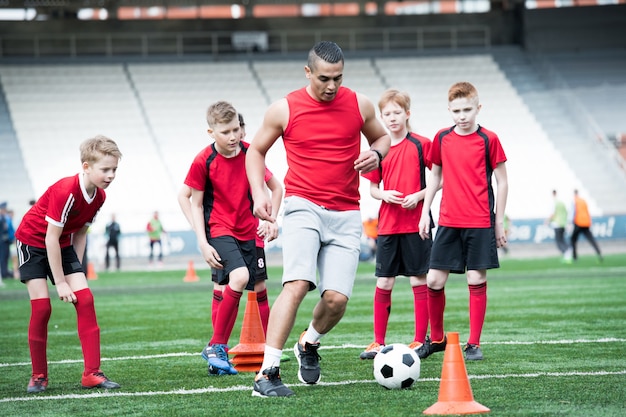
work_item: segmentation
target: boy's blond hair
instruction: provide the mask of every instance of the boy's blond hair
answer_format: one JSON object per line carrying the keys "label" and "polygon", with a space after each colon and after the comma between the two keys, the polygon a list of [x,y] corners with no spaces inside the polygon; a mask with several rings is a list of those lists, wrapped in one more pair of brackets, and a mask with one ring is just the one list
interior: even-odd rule
{"label": "boy's blond hair", "polygon": [[81,162],[92,164],[107,156],[112,156],[118,159],[121,159],[122,155],[115,141],[103,135],[98,135],[93,138],[85,140],[80,146]]}
{"label": "boy's blond hair", "polygon": [[450,87],[448,94],[448,101],[450,102],[456,99],[463,98],[478,98],[478,92],[476,88],[471,83],[467,82],[458,82]]}
{"label": "boy's blond hair", "polygon": [[207,123],[211,128],[217,124],[227,124],[234,120],[238,118],[237,111],[231,103],[224,101],[218,101],[209,106],[206,116]]}
{"label": "boy's blond hair", "polygon": [[[381,113],[383,109],[388,103],[393,102],[397,104],[407,112],[411,111],[410,110],[411,104],[411,100],[409,94],[405,92],[400,91],[396,89],[387,89],[382,95],[378,103],[378,106]],[[406,127],[410,132],[411,129],[408,117],[406,121]]]}

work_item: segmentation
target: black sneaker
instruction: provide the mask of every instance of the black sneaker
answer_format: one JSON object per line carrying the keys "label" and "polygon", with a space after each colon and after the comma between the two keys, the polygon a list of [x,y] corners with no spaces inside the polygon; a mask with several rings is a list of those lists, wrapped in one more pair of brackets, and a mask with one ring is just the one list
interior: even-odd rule
{"label": "black sneaker", "polygon": [[474,344],[469,344],[469,343],[464,346],[465,358],[467,360],[483,360],[483,354],[479,346]]}
{"label": "black sneaker", "polygon": [[[321,358],[317,352],[320,345],[320,342],[311,344],[307,342],[303,345],[298,341],[294,347],[294,353],[299,365],[298,377],[301,382],[308,384],[315,384],[321,380],[321,371],[319,361]],[[304,331],[300,338],[304,335]]]}
{"label": "black sneaker", "polygon": [[294,392],[284,385],[280,377],[279,371],[279,367],[272,367],[263,370],[260,378],[254,382],[252,396],[263,397],[261,398],[274,397],[288,397],[294,395]]}
{"label": "black sneaker", "polygon": [[431,338],[427,337],[423,345],[417,348],[416,351],[420,359],[424,359],[431,355],[431,354],[445,350],[447,343],[447,337],[444,336],[443,341],[439,342],[432,342]]}

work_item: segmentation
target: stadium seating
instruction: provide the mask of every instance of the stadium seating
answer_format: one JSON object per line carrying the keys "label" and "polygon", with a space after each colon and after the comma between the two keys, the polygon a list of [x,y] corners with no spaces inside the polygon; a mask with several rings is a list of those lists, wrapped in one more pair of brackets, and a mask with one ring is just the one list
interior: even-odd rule
{"label": "stadium seating", "polygon": [[[100,133],[116,139],[124,155],[115,184],[108,190],[109,200],[102,213],[105,219],[114,211],[128,230],[142,230],[152,211],[158,210],[169,230],[188,227],[174,198],[194,155],[209,143],[205,113],[208,105],[217,100],[229,100],[245,116],[249,142],[258,129],[267,106],[293,89],[306,85],[303,60],[287,58],[275,61],[266,60],[222,62],[178,61],[72,64],[0,65],[0,77],[16,138],[22,151],[26,175],[0,183],[0,195],[15,195],[15,189],[6,184],[19,182],[39,196],[54,178],[79,171],[78,142]],[[555,187],[565,199],[575,187],[588,198],[593,214],[606,214],[626,205],[613,189],[623,183],[607,167],[607,156],[583,134],[570,127],[556,95],[545,84],[538,69],[520,48],[494,48],[491,52],[397,57],[351,58],[346,61],[344,84],[369,96],[376,106],[383,89],[393,87],[409,92],[412,99],[411,126],[417,132],[432,138],[437,130],[452,123],[447,108],[446,90],[456,81],[468,80],[478,87],[483,107],[479,119],[480,123],[499,134],[509,158],[508,168],[510,187],[508,211],[511,218],[539,218],[547,216],[551,209],[550,191]],[[617,70],[605,68],[606,82],[594,84],[584,80],[585,70],[574,71],[576,66],[561,57],[553,66],[580,81],[572,86],[573,94],[584,94],[587,106],[623,113],[623,105],[618,100],[626,86]],[[280,145],[271,150],[268,158],[270,168],[280,179],[285,175],[284,151]],[[362,187],[366,215],[375,209],[366,187]],[[4,168],[6,132],[1,129]],[[602,92],[607,85],[615,92],[608,99]],[[19,152],[7,159],[20,161]],[[615,60],[615,65],[624,68],[623,61]],[[606,101],[601,107],[594,99]]]}

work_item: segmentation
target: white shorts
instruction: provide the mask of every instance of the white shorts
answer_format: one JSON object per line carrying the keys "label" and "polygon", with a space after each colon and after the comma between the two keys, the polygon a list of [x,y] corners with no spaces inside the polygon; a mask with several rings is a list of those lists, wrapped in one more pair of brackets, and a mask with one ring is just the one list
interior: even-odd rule
{"label": "white shorts", "polygon": [[[337,291],[350,299],[358,265],[360,250],[360,241],[362,230],[360,210],[340,211],[327,210],[301,197],[291,196],[285,199],[283,227],[283,259],[284,269],[282,283],[298,280],[310,281],[310,291],[318,287],[321,295],[327,290]],[[317,284],[317,275],[315,271],[319,271],[319,284]]]}

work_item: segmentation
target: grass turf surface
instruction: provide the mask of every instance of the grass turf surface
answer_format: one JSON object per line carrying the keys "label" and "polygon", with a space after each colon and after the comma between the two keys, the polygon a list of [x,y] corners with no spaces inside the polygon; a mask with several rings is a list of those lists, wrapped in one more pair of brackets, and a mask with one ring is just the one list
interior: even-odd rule
{"label": "grass turf surface", "polygon": [[[199,353],[210,336],[211,285],[208,270],[199,270],[200,282],[182,283],[185,271],[165,271],[102,273],[90,284],[95,296],[102,343],[102,370],[123,388],[113,391],[80,389],[82,354],[77,336],[75,309],[58,301],[51,286],[53,311],[49,326],[48,353],[50,386],[44,394],[27,395],[25,390],[30,374],[27,331],[30,309],[24,285],[10,280],[0,293],[0,411],[3,417],[31,415],[60,416],[191,416],[213,414],[224,416],[270,415],[275,416],[416,416],[437,401],[443,354],[436,354],[421,362],[421,378],[410,390],[385,390],[374,381],[371,361],[359,361],[358,354],[373,339],[372,304],[374,287],[373,264],[361,264],[348,310],[340,324],[322,340],[322,382],[315,386],[305,386],[297,380],[297,365],[291,349],[301,331],[308,325],[318,292],[311,292],[304,301],[285,349],[292,359],[281,366],[282,380],[296,392],[296,397],[275,399],[251,398],[253,373],[210,378]],[[486,360],[465,363],[475,400],[491,409],[491,416],[622,416],[626,414],[626,362],[622,351],[626,337],[626,255],[609,255],[601,265],[592,257],[583,257],[573,265],[562,265],[557,258],[530,260],[502,260],[501,269],[489,271],[487,316],[481,343]],[[406,279],[397,279],[387,342],[411,343],[413,332],[412,294]],[[452,275],[446,287],[447,303],[445,319],[446,331],[459,331],[462,345],[468,335],[467,288],[463,275]],[[274,300],[279,290],[280,268],[270,268],[269,299]],[[246,301],[244,295],[230,345],[237,345]]]}

